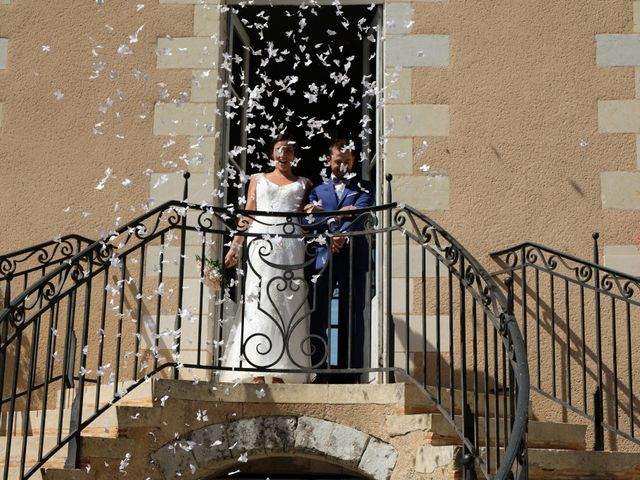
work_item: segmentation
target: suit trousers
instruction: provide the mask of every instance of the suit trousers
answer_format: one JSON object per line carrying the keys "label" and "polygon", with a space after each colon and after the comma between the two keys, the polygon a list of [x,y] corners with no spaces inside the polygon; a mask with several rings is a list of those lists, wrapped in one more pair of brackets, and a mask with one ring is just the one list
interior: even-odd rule
{"label": "suit trousers", "polygon": [[[319,276],[315,285],[315,293],[310,301],[313,308],[311,316],[311,329],[313,353],[312,362],[314,368],[326,368],[330,362],[330,344],[329,327],[331,318],[331,308],[330,297],[335,289],[338,288],[338,337],[337,368],[351,368],[356,369],[364,367],[364,352],[365,330],[364,313],[367,272],[362,269],[352,268],[348,258],[341,258],[342,254],[333,257],[333,266],[330,279],[329,267],[325,269]],[[350,378],[355,379],[354,374]]]}

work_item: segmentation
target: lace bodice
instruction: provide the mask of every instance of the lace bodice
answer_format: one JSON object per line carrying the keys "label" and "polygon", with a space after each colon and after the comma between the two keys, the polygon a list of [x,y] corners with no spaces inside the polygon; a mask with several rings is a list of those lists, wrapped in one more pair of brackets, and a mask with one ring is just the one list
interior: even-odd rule
{"label": "lace bodice", "polygon": [[305,187],[307,180],[305,177],[299,177],[295,182],[285,185],[280,186],[268,180],[264,174],[258,174],[256,188],[256,202],[257,210],[266,211],[299,211],[305,195]]}

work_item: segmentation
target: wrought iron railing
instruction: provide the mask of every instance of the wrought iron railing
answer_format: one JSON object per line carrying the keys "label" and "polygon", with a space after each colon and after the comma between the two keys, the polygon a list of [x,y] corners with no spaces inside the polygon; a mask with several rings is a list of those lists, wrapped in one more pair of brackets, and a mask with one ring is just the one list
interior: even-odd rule
{"label": "wrought iron railing", "polygon": [[599,265],[598,233],[594,233],[593,263],[535,243],[526,243],[493,253],[492,257],[503,269],[495,273],[498,277],[508,273],[516,285],[520,325],[527,348],[532,375],[531,388],[565,408],[590,420],[593,424],[594,450],[605,449],[605,429],[613,432],[608,447],[616,449],[616,435],[640,445],[638,413],[640,409],[637,393],[640,389],[637,373],[640,366],[635,330],[640,309],[640,279]]}
{"label": "wrought iron railing", "polygon": [[0,295],[2,299],[0,304],[7,305],[11,299],[11,292],[16,290],[19,294],[24,291],[37,280],[45,275],[55,267],[80,251],[94,241],[78,235],[66,235],[56,239],[0,256]]}
{"label": "wrought iron railing", "polygon": [[[418,385],[456,429],[464,448],[463,467],[467,479],[480,470],[488,478],[526,478],[526,434],[528,410],[528,372],[524,346],[512,309],[512,298],[507,298],[477,261],[449,234],[423,214],[409,207],[392,203],[348,212],[351,230],[340,230],[345,212],[321,212],[310,215],[294,212],[248,212],[175,201],[156,207],[102,241],[94,242],[18,294],[0,314],[0,322],[8,326],[0,339],[0,350],[5,358],[0,385],[6,437],[3,473],[6,480],[11,464],[18,468],[21,479],[29,477],[68,444],[67,467],[79,466],[79,434],[107,409],[152,377],[192,378],[198,375],[245,375],[332,374],[331,382],[345,376],[362,382],[407,381]],[[347,290],[337,342],[306,324],[325,297],[329,303],[333,292],[319,287],[322,278],[357,262],[366,272],[363,289],[352,269],[342,278]],[[196,264],[195,256],[223,259],[233,234],[245,238],[239,269],[220,268],[213,283],[205,264]],[[273,324],[269,336],[248,326],[258,313]],[[361,307],[364,326],[362,344],[343,340],[358,329],[357,313]],[[230,338],[239,338],[239,357],[231,360],[224,355]],[[280,306],[293,298],[301,298],[300,306],[284,317]],[[285,263],[276,251],[298,250],[298,260]],[[239,216],[263,227],[237,230],[236,220]],[[39,435],[29,435],[32,411],[38,411]],[[255,295],[250,293],[244,283],[255,284],[257,278],[263,282]],[[246,311],[248,302],[254,302],[251,319],[239,312]],[[54,431],[54,442],[45,444],[46,429]],[[235,337],[228,331],[230,325],[241,330]],[[36,458],[27,456],[27,448],[37,450]],[[327,261],[317,262],[326,246]],[[332,252],[346,238],[340,254]]]}

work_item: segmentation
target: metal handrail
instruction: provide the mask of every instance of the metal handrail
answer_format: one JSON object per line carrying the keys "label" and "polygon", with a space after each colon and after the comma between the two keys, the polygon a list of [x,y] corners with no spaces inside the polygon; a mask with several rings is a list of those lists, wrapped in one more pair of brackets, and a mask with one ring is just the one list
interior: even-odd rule
{"label": "metal handrail", "polygon": [[[79,464],[79,434],[99,415],[143,383],[170,368],[176,379],[182,367],[200,370],[280,373],[387,374],[391,380],[405,375],[429,397],[456,430],[464,448],[463,465],[466,476],[473,476],[478,467],[487,478],[526,478],[526,431],[528,415],[528,370],[523,341],[514,318],[512,295],[506,299],[496,284],[475,259],[445,230],[417,210],[393,203],[348,212],[359,229],[343,232],[336,227],[343,212],[316,212],[311,219],[306,213],[236,210],[170,200],[72,256],[15,297],[0,315],[0,383],[2,405],[8,409],[4,478],[7,478],[12,448],[12,433],[18,400],[24,403],[23,435],[27,427],[36,389],[42,393],[42,426],[46,420],[48,398],[54,391],[58,393],[56,446],[44,452],[42,427],[37,462],[28,466],[25,459],[26,435],[22,436],[20,470],[26,479],[65,445],[69,445],[67,467]],[[265,223],[265,217],[283,227],[282,239],[298,238],[314,248],[301,265],[281,266],[283,278],[291,280],[296,272],[313,264],[315,244],[332,243],[337,235],[350,237],[348,256],[339,261],[354,265],[354,244],[362,240],[379,247],[386,242],[386,279],[378,279],[388,300],[383,320],[386,339],[385,365],[374,367],[352,363],[352,343],[339,353],[349,360],[336,366],[329,363],[331,344],[325,342],[326,354],[321,363],[299,368],[277,368],[257,363],[246,346],[240,368],[223,364],[218,346],[213,352],[202,344],[209,322],[202,314],[205,300],[203,265],[199,270],[200,281],[193,312],[183,294],[187,264],[186,235],[198,235],[202,242],[200,253],[221,257],[223,251],[212,252],[211,245],[222,246],[236,228],[234,215]],[[393,309],[393,280],[408,281],[412,275],[420,286],[422,330],[415,329],[421,344],[412,348],[409,296],[406,289],[403,319]],[[275,240],[244,230],[234,233],[258,243],[244,242],[242,272],[256,268],[249,245],[274,245]],[[184,338],[183,323],[193,320],[196,358],[182,364],[180,358]],[[223,287],[216,295],[228,297],[236,287],[241,295],[244,275],[233,276],[222,266]],[[394,364],[396,336],[404,336],[407,345],[403,368]],[[170,257],[178,270],[177,287],[172,295],[165,285]],[[63,434],[67,392],[74,394],[67,435]],[[171,342],[172,358],[161,358],[161,338]],[[331,274],[335,262],[331,252],[321,273]],[[173,318],[172,328],[161,332],[162,315]],[[449,345],[444,345],[441,327],[448,319]],[[317,292],[311,281],[307,286],[314,309]],[[436,371],[428,370],[429,352],[435,353]],[[84,406],[85,395],[95,395],[95,407]],[[436,340],[427,334],[427,323],[435,323]],[[421,264],[420,272],[412,271],[410,257]],[[261,260],[269,262],[268,249],[260,249]],[[44,365],[44,378],[36,378],[37,366]],[[114,310],[115,320],[106,322],[106,312]],[[423,359],[421,365],[411,365],[410,357]],[[368,289],[364,305],[371,304],[372,292]],[[349,313],[352,309],[353,290],[349,290]],[[462,428],[456,425],[456,416],[462,416]],[[105,345],[104,339],[111,337],[115,345]],[[5,370],[12,379],[5,386]],[[484,421],[479,409],[484,399]],[[153,322],[146,325],[143,312]],[[435,275],[426,273],[428,268],[435,268]],[[485,436],[479,432],[483,420]],[[366,283],[371,285],[372,268]],[[222,310],[214,314],[222,320]],[[127,314],[133,322],[123,322]],[[8,351],[17,352],[11,360]],[[384,226],[377,223],[384,216]]]}
{"label": "metal handrail", "polygon": [[[531,386],[533,390],[592,422],[595,436],[594,450],[605,449],[605,429],[633,443],[640,445],[639,426],[635,418],[634,373],[639,366],[633,357],[632,336],[632,322],[640,310],[640,278],[600,265],[599,234],[593,233],[593,261],[535,243],[527,242],[491,253],[491,257],[502,267],[492,275],[498,276],[508,274],[515,284],[519,284],[517,299],[521,309],[519,317],[532,368],[537,373]],[[552,355],[551,369],[541,368],[541,355]],[[595,339],[590,338],[589,332],[594,332]]]}

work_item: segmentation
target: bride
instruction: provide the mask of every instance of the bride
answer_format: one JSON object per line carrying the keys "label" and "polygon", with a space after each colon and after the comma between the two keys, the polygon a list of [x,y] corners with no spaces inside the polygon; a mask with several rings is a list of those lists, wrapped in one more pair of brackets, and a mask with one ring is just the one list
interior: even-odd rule
{"label": "bride", "polygon": [[[301,233],[300,222],[282,217],[261,215],[251,219],[242,219],[250,224],[247,230],[248,252],[243,300],[239,302],[237,314],[226,341],[222,364],[226,367],[268,370],[275,369],[305,369],[311,366],[309,330],[309,309],[307,301],[308,286],[301,267],[305,256],[305,243],[299,238],[286,238],[286,234]],[[246,209],[271,212],[298,211],[306,204],[312,185],[308,179],[296,176],[292,171],[292,163],[296,157],[298,149],[293,136],[285,134],[273,139],[270,146],[270,155],[275,165],[274,171],[252,175],[248,188]],[[274,383],[306,383],[311,379],[307,373],[256,373],[244,371],[225,370],[220,372],[218,381],[225,382],[250,381],[254,383],[264,383],[269,379]],[[225,265],[229,268],[236,265],[244,236],[236,235],[225,258]]]}

